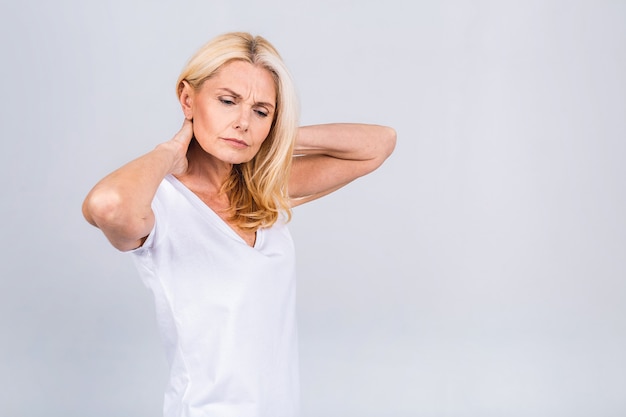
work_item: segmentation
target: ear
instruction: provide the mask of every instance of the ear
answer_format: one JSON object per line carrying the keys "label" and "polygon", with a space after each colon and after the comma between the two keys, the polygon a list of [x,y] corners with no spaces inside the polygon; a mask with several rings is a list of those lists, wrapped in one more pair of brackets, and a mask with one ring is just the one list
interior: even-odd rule
{"label": "ear", "polygon": [[193,89],[186,80],[182,80],[179,86],[179,101],[181,105],[181,108],[187,120],[193,120],[193,105],[194,91]]}

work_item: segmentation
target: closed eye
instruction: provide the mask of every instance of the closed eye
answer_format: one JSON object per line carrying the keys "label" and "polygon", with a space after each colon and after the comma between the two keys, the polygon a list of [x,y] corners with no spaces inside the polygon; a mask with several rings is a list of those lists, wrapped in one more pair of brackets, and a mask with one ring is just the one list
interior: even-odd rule
{"label": "closed eye", "polygon": [[226,98],[220,97],[219,100],[222,104],[229,105],[227,106],[234,105],[235,103],[235,101],[229,98]]}
{"label": "closed eye", "polygon": [[264,118],[268,116],[268,112],[263,110],[255,110],[256,114],[261,117]]}

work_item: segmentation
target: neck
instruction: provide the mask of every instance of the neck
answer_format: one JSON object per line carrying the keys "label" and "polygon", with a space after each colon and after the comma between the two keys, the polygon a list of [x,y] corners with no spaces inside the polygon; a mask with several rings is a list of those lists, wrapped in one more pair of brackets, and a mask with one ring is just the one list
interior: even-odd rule
{"label": "neck", "polygon": [[232,171],[232,164],[219,160],[212,155],[204,151],[194,138],[191,142],[187,151],[188,167],[185,173],[177,177],[182,182],[191,188],[202,189],[206,192],[213,192],[218,193],[226,180]]}

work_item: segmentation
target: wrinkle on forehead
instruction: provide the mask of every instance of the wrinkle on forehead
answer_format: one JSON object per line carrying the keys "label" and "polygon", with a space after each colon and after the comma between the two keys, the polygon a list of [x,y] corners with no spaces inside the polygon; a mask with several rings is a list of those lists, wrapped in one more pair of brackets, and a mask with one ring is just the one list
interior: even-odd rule
{"label": "wrinkle on forehead", "polygon": [[276,101],[277,91],[275,78],[272,72],[262,66],[248,63],[248,62],[237,60],[223,65],[211,79],[216,89],[228,90],[246,102],[255,103],[265,103],[276,107]]}

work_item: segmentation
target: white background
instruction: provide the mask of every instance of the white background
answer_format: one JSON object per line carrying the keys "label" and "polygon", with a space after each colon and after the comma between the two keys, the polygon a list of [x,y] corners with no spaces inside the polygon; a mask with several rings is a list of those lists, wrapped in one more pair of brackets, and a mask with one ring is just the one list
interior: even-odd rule
{"label": "white background", "polygon": [[391,125],[399,132],[397,150],[380,170],[321,200],[296,209],[292,229],[297,245],[299,268],[299,313],[304,417],[435,416],[626,416],[626,1],[275,1],[25,1],[0,3],[1,174],[0,233],[0,416],[159,416],[167,369],[156,328],[151,295],[141,284],[129,257],[112,249],[101,234],[82,220],[80,206],[87,191],[103,175],[172,136],[183,120],[174,95],[176,78],[185,61],[203,42],[224,31],[243,30],[265,36],[278,47],[296,79],[302,103],[302,123],[349,121]]}

